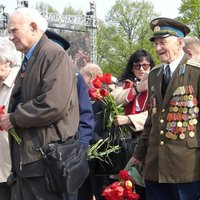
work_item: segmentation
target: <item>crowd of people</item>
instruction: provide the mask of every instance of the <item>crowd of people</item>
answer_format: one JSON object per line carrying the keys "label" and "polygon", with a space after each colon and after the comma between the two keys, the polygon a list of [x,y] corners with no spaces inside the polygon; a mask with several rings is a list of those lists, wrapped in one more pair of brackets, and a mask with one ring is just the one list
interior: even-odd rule
{"label": "crowd of people", "polygon": [[[48,30],[48,24],[45,18],[35,9],[25,7],[16,9],[8,18],[8,28],[9,38],[0,38],[0,105],[1,109],[0,118],[0,161],[0,200],[94,200],[103,200],[102,194],[104,187],[113,182],[112,176],[95,176],[94,162],[88,161],[89,174],[84,180],[78,175],[72,178],[85,182],[71,194],[66,191],[59,192],[48,188],[45,174],[47,167],[42,150],[46,145],[58,142],[76,141],[79,134],[81,143],[87,152],[88,146],[108,137],[110,132],[105,125],[104,105],[101,100],[90,100],[88,93],[89,89],[93,88],[93,81],[96,77],[104,75],[101,67],[93,63],[89,63],[78,72],[66,51],[70,46],[69,42],[60,35]],[[199,115],[200,87],[199,83],[200,75],[200,41],[196,38],[187,36],[190,31],[188,26],[176,20],[168,18],[156,18],[149,23],[154,35],[150,38],[161,64],[156,65],[150,53],[144,49],[138,49],[130,55],[123,73],[117,79],[111,93],[116,103],[124,108],[124,114],[114,116],[113,126],[125,126],[129,127],[127,134],[130,138],[137,139],[137,145],[132,156],[128,162],[133,166],[142,165],[144,185],[135,185],[136,192],[140,195],[140,200],[200,200],[200,194],[200,130]],[[12,128],[22,141],[19,145],[10,132]],[[23,53],[23,60],[20,60],[19,52]],[[70,155],[71,151],[65,153]],[[54,184],[52,179],[50,185]]]}

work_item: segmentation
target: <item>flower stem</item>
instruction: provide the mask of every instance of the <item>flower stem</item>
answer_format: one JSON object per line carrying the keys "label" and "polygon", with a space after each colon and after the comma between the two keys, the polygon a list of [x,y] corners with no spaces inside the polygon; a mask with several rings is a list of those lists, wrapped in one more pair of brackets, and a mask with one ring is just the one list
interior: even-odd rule
{"label": "flower stem", "polygon": [[14,128],[10,129],[9,128],[9,133],[13,136],[16,142],[20,145],[20,143],[23,141],[21,139],[17,134]]}

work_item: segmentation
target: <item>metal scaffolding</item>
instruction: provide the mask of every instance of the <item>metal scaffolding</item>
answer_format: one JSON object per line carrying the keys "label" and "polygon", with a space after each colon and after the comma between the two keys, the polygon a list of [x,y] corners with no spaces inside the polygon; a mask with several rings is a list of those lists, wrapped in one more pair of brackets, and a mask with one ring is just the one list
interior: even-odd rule
{"label": "metal scaffolding", "polygon": [[[50,29],[56,29],[69,31],[80,32],[85,32],[89,34],[90,52],[90,61],[94,63],[98,62],[97,61],[97,25],[96,8],[96,4],[92,0],[90,3],[90,11],[85,13],[87,14],[85,15],[62,15],[55,13],[50,13],[48,12],[48,8],[42,8],[45,9],[41,11],[41,14],[47,19],[49,26]],[[5,7],[4,5],[0,5],[0,32],[1,36],[5,36],[6,34],[7,22],[8,18],[8,14],[4,12]],[[17,7],[26,7],[30,6],[28,1],[17,0]]]}

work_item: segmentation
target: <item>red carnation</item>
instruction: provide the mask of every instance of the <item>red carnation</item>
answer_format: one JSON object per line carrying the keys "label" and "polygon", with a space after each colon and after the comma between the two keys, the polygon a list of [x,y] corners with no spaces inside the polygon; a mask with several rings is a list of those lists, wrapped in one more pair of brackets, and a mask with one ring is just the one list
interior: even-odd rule
{"label": "red carnation", "polygon": [[98,78],[94,79],[92,82],[94,87],[97,88],[101,88],[102,87],[102,83],[100,79]]}
{"label": "red carnation", "polygon": [[100,91],[100,95],[103,97],[105,97],[109,95],[109,93],[106,89],[102,88]]}
{"label": "red carnation", "polygon": [[95,88],[91,88],[89,91],[89,96],[92,100],[96,100],[98,97],[97,93],[97,89]]}
{"label": "red carnation", "polygon": [[130,177],[127,170],[120,170],[119,174],[118,175],[121,180],[130,180]]}
{"label": "red carnation", "polygon": [[108,73],[104,74],[100,79],[103,83],[107,84],[107,85],[111,83],[112,79],[112,75]]}

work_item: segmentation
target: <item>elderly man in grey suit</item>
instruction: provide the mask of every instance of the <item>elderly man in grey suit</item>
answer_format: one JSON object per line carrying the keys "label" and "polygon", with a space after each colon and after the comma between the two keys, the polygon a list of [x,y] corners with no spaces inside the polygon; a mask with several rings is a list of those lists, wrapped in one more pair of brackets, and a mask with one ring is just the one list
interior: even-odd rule
{"label": "elderly man in grey suit", "polygon": [[0,125],[6,130],[14,127],[17,133],[22,140],[20,145],[11,137],[11,147],[12,167],[13,177],[11,190],[12,200],[39,200],[43,199],[54,200],[62,200],[62,194],[47,190],[44,175],[46,165],[45,164],[41,152],[36,149],[49,143],[55,142],[62,139],[63,141],[73,137],[77,133],[79,122],[79,115],[78,100],[76,84],[76,76],[75,69],[70,59],[62,47],[58,46],[48,39],[44,33],[47,27],[47,22],[36,9],[29,8],[18,8],[9,16],[8,25],[9,38],[15,45],[17,50],[23,53],[26,61],[16,79],[15,85],[11,97],[8,113],[0,117]]}

